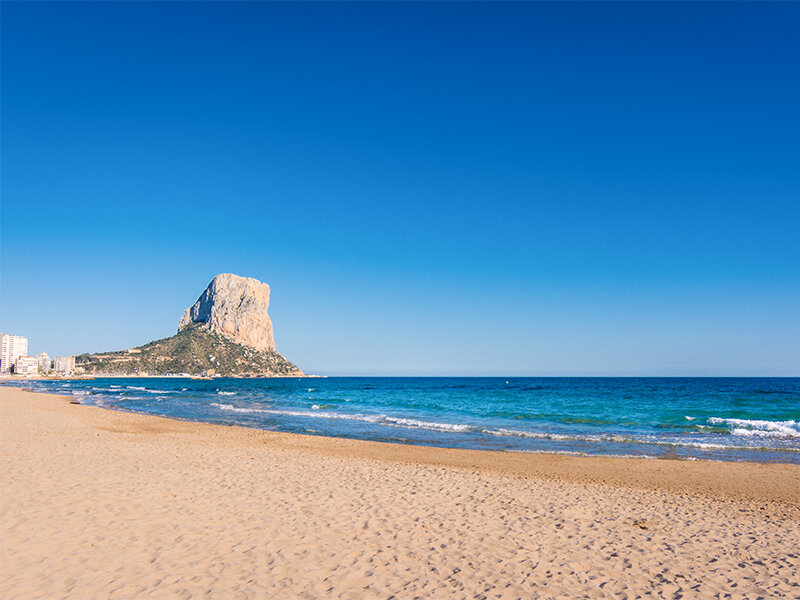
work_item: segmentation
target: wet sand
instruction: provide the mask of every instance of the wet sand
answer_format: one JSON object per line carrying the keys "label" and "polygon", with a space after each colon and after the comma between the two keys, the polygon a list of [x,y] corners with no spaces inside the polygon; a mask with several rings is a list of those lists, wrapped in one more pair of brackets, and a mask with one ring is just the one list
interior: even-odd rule
{"label": "wet sand", "polygon": [[440,449],[278,433],[179,421],[70,404],[69,399],[0,385],[0,437],[2,476],[0,500],[0,597],[5,598],[600,598],[800,598],[800,465],[575,457]]}

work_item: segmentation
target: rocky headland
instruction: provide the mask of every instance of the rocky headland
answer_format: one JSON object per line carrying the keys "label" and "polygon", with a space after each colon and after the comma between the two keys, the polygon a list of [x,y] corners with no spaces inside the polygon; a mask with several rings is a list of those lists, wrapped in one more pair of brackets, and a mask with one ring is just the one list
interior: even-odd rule
{"label": "rocky headland", "polygon": [[87,374],[131,375],[162,375],[177,374],[249,377],[304,376],[303,372],[276,351],[272,323],[268,313],[270,290],[268,285],[255,279],[224,273],[216,276],[194,304],[185,310],[179,322],[177,334],[130,349],[104,353],[79,355],[76,359],[76,367],[82,367]]}

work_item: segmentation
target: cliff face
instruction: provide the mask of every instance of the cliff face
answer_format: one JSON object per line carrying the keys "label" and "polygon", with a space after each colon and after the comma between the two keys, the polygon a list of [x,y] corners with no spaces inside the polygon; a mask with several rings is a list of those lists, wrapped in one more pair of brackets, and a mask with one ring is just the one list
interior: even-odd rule
{"label": "cliff face", "polygon": [[208,323],[210,331],[225,337],[237,343],[261,350],[275,350],[272,324],[268,312],[270,289],[268,285],[252,278],[248,278],[226,273],[218,275],[212,280],[193,306],[187,309],[180,320],[178,328],[179,332],[192,323]]}
{"label": "cliff face", "polygon": [[228,274],[221,274],[214,278],[192,307],[183,312],[176,335],[126,350],[76,356],[76,364],[91,374],[161,375],[172,374],[200,375],[205,374],[241,377],[303,376],[302,371],[275,350],[272,324],[267,312],[270,292],[269,286],[254,279]]}

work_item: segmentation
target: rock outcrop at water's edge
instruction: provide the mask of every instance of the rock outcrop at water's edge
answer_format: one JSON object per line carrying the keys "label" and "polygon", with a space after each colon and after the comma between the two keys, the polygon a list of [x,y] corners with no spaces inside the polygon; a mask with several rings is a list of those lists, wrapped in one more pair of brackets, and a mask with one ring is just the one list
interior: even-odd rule
{"label": "rock outcrop at water's edge", "polygon": [[255,279],[229,274],[220,274],[213,279],[194,305],[183,313],[176,335],[123,351],[78,355],[76,359],[76,367],[82,367],[87,374],[132,375],[156,375],[179,374],[247,377],[304,376],[303,372],[279,353],[275,347],[272,324],[268,312],[270,289],[268,285]]}

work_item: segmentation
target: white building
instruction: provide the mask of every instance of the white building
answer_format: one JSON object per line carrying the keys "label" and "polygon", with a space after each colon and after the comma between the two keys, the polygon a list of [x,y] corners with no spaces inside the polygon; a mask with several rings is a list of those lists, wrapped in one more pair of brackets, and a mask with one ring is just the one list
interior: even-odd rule
{"label": "white building", "polygon": [[40,373],[47,373],[51,371],[52,367],[51,360],[49,356],[45,351],[37,355],[37,360]]}
{"label": "white building", "polygon": [[57,356],[54,361],[54,369],[57,373],[62,374],[72,373],[75,369],[75,356]]}
{"label": "white building", "polygon": [[9,373],[12,367],[16,362],[18,358],[27,354],[28,346],[28,338],[9,334],[0,334],[0,372],[5,373]]}
{"label": "white building", "polygon": [[36,357],[30,356],[21,356],[16,359],[14,371],[16,375],[31,376],[37,375],[39,371],[38,361]]}

